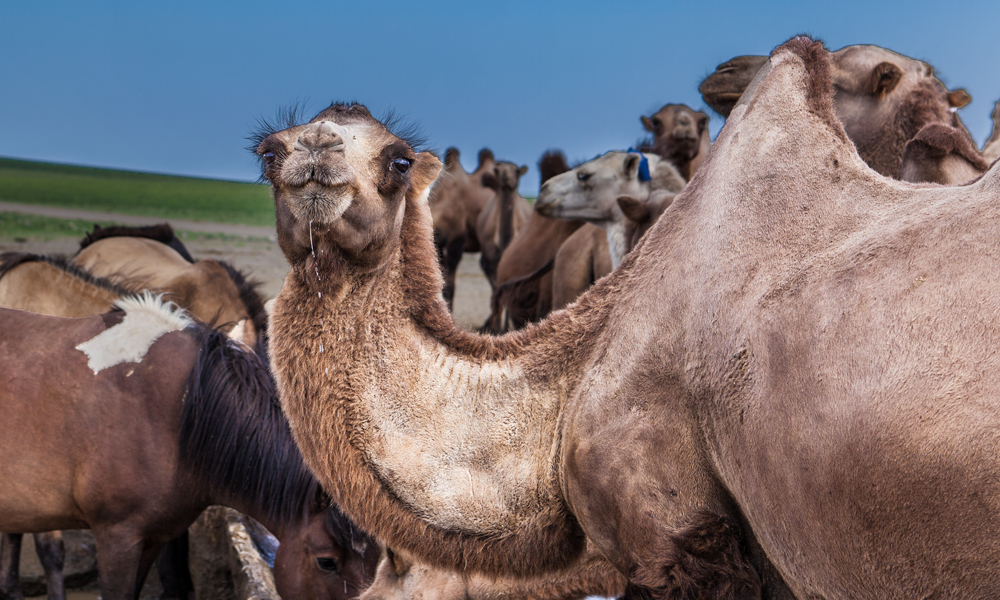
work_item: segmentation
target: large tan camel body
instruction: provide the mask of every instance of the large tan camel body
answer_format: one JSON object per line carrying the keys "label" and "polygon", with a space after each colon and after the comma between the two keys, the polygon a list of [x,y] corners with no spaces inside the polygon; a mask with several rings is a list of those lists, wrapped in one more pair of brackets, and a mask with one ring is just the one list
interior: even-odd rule
{"label": "large tan camel body", "polygon": [[[345,511],[388,543],[432,564],[520,577],[556,572],[579,559],[588,539],[628,579],[625,598],[833,598],[996,597],[1000,590],[1000,378],[1000,309],[992,276],[1000,266],[1000,167],[966,187],[921,186],[890,180],[874,172],[861,160],[833,110],[830,56],[819,44],[800,37],[777,49],[733,112],[701,169],[621,266],[568,308],[527,329],[495,339],[458,330],[443,301],[425,194],[441,167],[434,155],[416,152],[356,105],[333,105],[308,124],[264,136],[258,148],[275,195],[279,242],[292,267],[273,311],[272,359],[285,411],[309,465]],[[309,248],[309,221],[314,223],[315,258]]]}

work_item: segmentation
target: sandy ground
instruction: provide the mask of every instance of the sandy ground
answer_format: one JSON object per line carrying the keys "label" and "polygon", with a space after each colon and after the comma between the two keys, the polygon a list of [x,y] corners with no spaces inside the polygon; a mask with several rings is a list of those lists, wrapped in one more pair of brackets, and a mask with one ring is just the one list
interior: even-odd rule
{"label": "sandy ground", "polygon": [[[256,238],[245,241],[228,239],[197,238],[183,240],[195,259],[209,258],[228,261],[246,274],[262,283],[261,290],[266,298],[273,298],[280,290],[283,279],[288,270],[287,263],[276,243]],[[482,326],[489,314],[490,287],[478,264],[479,254],[466,254],[459,266],[454,306],[456,319],[463,327],[472,328]],[[77,239],[64,239],[47,241],[29,240],[21,243],[0,237],[0,251],[20,251],[41,254],[73,254],[78,248]]]}

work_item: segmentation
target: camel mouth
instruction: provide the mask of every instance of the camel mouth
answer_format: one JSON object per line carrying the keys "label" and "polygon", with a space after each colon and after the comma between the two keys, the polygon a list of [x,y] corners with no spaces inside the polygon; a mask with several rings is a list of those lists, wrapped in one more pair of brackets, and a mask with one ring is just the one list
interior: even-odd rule
{"label": "camel mouth", "polygon": [[345,181],[335,185],[322,184],[311,182],[296,188],[282,190],[281,197],[299,220],[310,221],[331,223],[339,219],[351,204],[353,200],[353,195],[349,182]]}

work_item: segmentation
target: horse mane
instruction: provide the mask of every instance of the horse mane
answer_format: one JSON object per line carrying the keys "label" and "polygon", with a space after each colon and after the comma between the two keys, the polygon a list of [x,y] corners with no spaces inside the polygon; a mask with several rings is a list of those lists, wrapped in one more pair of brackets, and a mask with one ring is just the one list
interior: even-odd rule
{"label": "horse mane", "polygon": [[304,463],[278,399],[276,385],[268,367],[265,335],[261,337],[254,352],[248,352],[216,329],[200,325],[195,328],[201,338],[199,356],[189,377],[179,436],[180,462],[202,475],[214,494],[236,500],[255,508],[273,522],[292,523],[301,518],[303,508],[316,488],[317,482]]}
{"label": "horse mane", "polygon": [[106,278],[98,277],[71,263],[68,257],[60,255],[48,256],[19,252],[5,252],[0,255],[0,278],[19,265],[31,262],[44,262],[86,283],[110,292],[120,297],[132,295],[142,292],[145,288],[140,284],[133,284],[127,278],[119,281],[112,281]]}
{"label": "horse mane", "polygon": [[238,293],[257,332],[267,332],[268,316],[264,304],[264,300],[259,291],[262,282],[252,279],[248,279],[246,275],[227,261],[217,260],[220,265],[226,270],[230,278],[237,287]]}
{"label": "horse mane", "polygon": [[327,507],[326,512],[325,529],[332,539],[341,547],[347,549],[352,549],[363,554],[362,548],[364,544],[375,545],[375,539],[340,511],[339,507],[331,501]]}
{"label": "horse mane", "polygon": [[80,250],[100,240],[112,237],[133,237],[149,239],[160,242],[171,247],[190,263],[195,262],[183,243],[177,238],[174,231],[169,223],[163,223],[147,226],[116,226],[102,227],[96,223],[91,232],[86,234],[80,242]]}

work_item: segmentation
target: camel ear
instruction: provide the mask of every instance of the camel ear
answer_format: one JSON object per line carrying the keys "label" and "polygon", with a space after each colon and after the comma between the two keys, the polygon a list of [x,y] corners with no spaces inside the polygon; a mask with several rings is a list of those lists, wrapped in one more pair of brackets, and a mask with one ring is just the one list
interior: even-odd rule
{"label": "camel ear", "polygon": [[524,165],[522,165],[518,170],[518,175],[519,177],[524,175],[528,170],[528,166]]}
{"label": "camel ear", "polygon": [[961,108],[969,104],[972,100],[971,96],[963,89],[957,89],[959,90],[950,91],[947,96],[948,98],[949,106],[953,108]]}
{"label": "camel ear", "polygon": [[642,156],[635,153],[630,153],[625,157],[623,169],[627,179],[632,179],[636,178]]}
{"label": "camel ear", "polygon": [[883,62],[875,66],[869,78],[869,89],[874,96],[880,99],[893,91],[903,74],[899,67],[892,63],[888,62]]}
{"label": "camel ear", "polygon": [[410,179],[411,183],[410,192],[411,197],[417,198],[428,190],[430,185],[436,180],[442,169],[442,163],[432,152],[424,151],[418,154],[410,170],[411,175]]}
{"label": "camel ear", "polygon": [[495,173],[496,172],[486,172],[481,177],[481,185],[490,189],[494,190],[498,190],[500,186],[499,181]]}
{"label": "camel ear", "polygon": [[641,121],[645,129],[649,131],[654,133],[656,132],[652,122],[649,118],[645,116],[641,116]]}
{"label": "camel ear", "polygon": [[638,223],[648,218],[649,214],[648,208],[645,203],[631,196],[625,195],[617,197],[617,203],[626,217],[631,220]]}
{"label": "camel ear", "polygon": [[386,553],[394,572],[398,576],[402,576],[409,570],[411,563],[396,552],[393,552],[391,548],[386,547]]}

